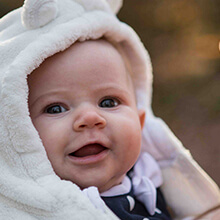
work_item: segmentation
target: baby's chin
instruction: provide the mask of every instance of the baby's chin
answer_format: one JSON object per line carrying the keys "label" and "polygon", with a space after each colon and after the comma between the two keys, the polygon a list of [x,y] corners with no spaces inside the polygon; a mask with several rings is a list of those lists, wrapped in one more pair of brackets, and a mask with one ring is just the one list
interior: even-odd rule
{"label": "baby's chin", "polygon": [[[104,185],[106,184],[101,185],[99,182],[99,184],[93,183],[95,184],[91,184],[79,185],[75,183],[75,184],[79,186],[81,190],[83,190],[93,186],[94,187],[96,187],[98,189],[99,193],[102,193],[110,189],[112,186]],[[115,185],[117,185],[116,183]]]}
{"label": "baby's chin", "polygon": [[86,189],[92,186],[97,188],[99,192],[99,193],[103,193],[103,192],[107,191],[113,187],[122,183],[123,180],[125,175],[122,176],[122,177],[116,180],[114,180],[114,178],[107,181],[103,181],[102,183],[102,181],[98,182],[95,180],[97,180],[94,176],[93,182],[92,180],[88,182],[88,181],[84,183],[80,182],[81,183],[68,179],[62,179],[65,180],[70,181],[75,184],[82,190]]}
{"label": "baby's chin", "polygon": [[88,185],[87,187],[83,188],[83,189],[87,188],[91,186],[94,186],[98,188],[99,193],[102,193],[107,191],[113,187],[121,184],[125,176],[125,173],[122,177],[115,179],[114,178],[109,180],[109,181],[106,182],[108,183],[96,183],[95,185],[95,183],[92,185]]}

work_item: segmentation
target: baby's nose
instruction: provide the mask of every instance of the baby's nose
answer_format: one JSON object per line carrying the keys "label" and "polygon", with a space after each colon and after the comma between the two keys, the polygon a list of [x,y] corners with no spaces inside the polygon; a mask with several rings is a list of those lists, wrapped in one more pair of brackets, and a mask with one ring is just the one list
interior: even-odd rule
{"label": "baby's nose", "polygon": [[87,110],[79,113],[78,118],[77,116],[75,122],[74,120],[73,129],[76,131],[81,131],[87,128],[89,128],[90,129],[95,127],[100,128],[104,128],[106,125],[106,121],[104,117],[100,115],[97,111],[93,110]]}

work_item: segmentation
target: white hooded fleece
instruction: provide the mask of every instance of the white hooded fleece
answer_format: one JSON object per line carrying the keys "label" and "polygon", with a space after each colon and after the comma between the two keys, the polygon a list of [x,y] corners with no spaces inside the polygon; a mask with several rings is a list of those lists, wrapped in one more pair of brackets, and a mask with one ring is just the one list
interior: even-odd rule
{"label": "white hooded fleece", "polygon": [[119,21],[115,15],[122,5],[122,1],[118,0],[25,0],[23,7],[13,11],[0,20],[0,155],[0,220],[31,220],[38,219],[42,220],[75,219],[118,219],[106,206],[104,213],[96,208],[75,184],[62,180],[54,173],[39,136],[30,119],[27,101],[28,95],[27,76],[43,62],[46,58],[66,49],[75,42],[104,37],[109,41],[120,46],[126,53],[133,72],[132,77],[137,97],[138,106],[144,108],[147,114],[146,121],[143,131],[142,152],[147,152],[155,158],[160,166],[162,171],[164,182],[162,189],[168,204],[172,211],[174,218],[179,219],[198,216],[220,205],[220,197],[218,187],[196,163],[178,140],[161,119],[155,117],[151,108],[152,84],[152,72],[151,63],[147,52],[136,34],[131,27]]}

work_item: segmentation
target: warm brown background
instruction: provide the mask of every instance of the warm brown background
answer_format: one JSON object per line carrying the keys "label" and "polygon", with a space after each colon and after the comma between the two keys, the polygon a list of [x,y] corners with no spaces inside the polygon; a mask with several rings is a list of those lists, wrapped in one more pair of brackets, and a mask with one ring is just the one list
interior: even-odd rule
{"label": "warm brown background", "polygon": [[[183,143],[191,152],[193,156],[208,174],[220,185],[220,95],[220,64],[219,60],[220,56],[219,51],[220,29],[220,0],[199,0],[201,1],[190,0],[124,0],[124,5],[119,14],[119,18],[132,26],[137,32],[148,49],[152,59],[154,70],[154,88],[153,107],[155,114],[163,118]],[[9,11],[22,5],[23,0],[0,0],[0,17]]]}

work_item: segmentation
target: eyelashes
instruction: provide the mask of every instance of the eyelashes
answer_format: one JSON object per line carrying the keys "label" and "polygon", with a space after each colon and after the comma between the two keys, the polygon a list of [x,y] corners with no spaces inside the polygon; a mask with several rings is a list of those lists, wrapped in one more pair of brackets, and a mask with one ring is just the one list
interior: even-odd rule
{"label": "eyelashes", "polygon": [[103,100],[99,103],[99,107],[104,108],[110,108],[117,107],[120,103],[120,101],[116,98],[110,97],[109,97],[102,99]]}
{"label": "eyelashes", "polygon": [[[63,104],[58,103],[54,103],[49,105],[44,108],[43,113],[50,114],[60,114],[65,112],[69,110],[70,109]],[[112,97],[105,97],[104,96],[98,104],[98,106],[101,108],[113,108],[118,106],[122,103],[121,102],[118,98]]]}
{"label": "eyelashes", "polygon": [[51,114],[59,114],[67,111],[68,109],[63,106],[59,104],[54,104],[50,105],[44,109],[44,113]]}

